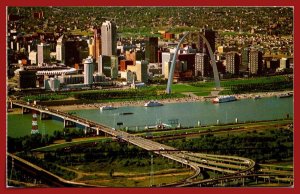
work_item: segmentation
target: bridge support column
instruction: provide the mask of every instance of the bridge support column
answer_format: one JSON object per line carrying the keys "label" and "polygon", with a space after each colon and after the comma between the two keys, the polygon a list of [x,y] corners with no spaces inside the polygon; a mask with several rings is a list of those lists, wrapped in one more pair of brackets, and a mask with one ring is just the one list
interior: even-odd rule
{"label": "bridge support column", "polygon": [[65,128],[70,127],[75,127],[76,125],[74,122],[64,119],[64,126]]}
{"label": "bridge support column", "polygon": [[8,101],[7,104],[7,109],[12,109],[13,107],[13,105],[12,101]]}
{"label": "bridge support column", "polygon": [[84,129],[84,133],[86,136],[88,129],[86,126]]}
{"label": "bridge support column", "polygon": [[23,107],[22,108],[22,114],[25,114],[30,113],[30,109]]}
{"label": "bridge support column", "polygon": [[53,118],[50,116],[52,115],[50,115],[46,113],[42,113],[41,111],[40,116],[40,120],[45,120]]}
{"label": "bridge support column", "polygon": [[99,136],[99,133],[100,129],[98,128],[96,128],[96,135]]}

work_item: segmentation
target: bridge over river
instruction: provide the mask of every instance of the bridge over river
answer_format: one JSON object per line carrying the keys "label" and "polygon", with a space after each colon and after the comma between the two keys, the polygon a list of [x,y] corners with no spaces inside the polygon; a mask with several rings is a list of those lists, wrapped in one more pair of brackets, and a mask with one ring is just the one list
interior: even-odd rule
{"label": "bridge over river", "polygon": [[[11,106],[17,106],[22,108],[22,114],[31,113],[33,109],[38,114],[40,114],[40,119],[48,119],[54,116],[63,119],[64,125],[65,126],[77,124],[84,126],[86,130],[94,130],[98,136],[100,131],[101,132],[117,138],[137,146],[148,151],[154,152],[154,153],[182,164],[184,166],[192,168],[194,171],[193,175],[183,181],[168,185],[171,186],[195,186],[207,185],[210,183],[218,183],[218,180],[223,182],[229,180],[239,180],[243,181],[242,177],[246,177],[253,173],[255,164],[253,160],[246,158],[234,156],[215,155],[211,154],[194,153],[177,149],[157,142],[114,129],[99,123],[76,116],[59,110],[55,110],[47,107],[31,104],[23,102],[11,101]],[[202,170],[209,170],[223,174],[220,178],[211,179],[203,181],[196,180]]]}

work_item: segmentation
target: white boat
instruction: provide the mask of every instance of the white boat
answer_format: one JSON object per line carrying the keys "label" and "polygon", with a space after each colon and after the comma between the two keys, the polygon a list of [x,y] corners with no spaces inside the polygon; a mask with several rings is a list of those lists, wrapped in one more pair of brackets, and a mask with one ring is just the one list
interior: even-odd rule
{"label": "white boat", "polygon": [[284,98],[293,96],[293,92],[289,92],[289,93],[280,94],[276,97],[280,98]]}
{"label": "white boat", "polygon": [[159,101],[150,101],[144,104],[145,107],[150,107],[163,106],[163,104],[158,102]]}
{"label": "white boat", "polygon": [[214,98],[212,102],[215,103],[220,103],[233,101],[237,100],[235,96],[231,95],[224,95],[226,96],[221,96]]}
{"label": "white boat", "polygon": [[106,110],[112,110],[117,108],[115,107],[114,107],[110,105],[108,106],[101,106],[100,109],[101,111]]}
{"label": "white boat", "polygon": [[260,99],[261,99],[261,96],[259,95],[255,95],[254,98],[255,100]]}

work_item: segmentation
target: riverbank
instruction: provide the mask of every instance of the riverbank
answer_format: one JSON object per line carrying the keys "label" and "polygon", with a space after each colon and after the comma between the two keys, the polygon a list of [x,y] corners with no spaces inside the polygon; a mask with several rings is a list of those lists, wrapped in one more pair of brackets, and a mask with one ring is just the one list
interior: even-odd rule
{"label": "riverbank", "polygon": [[[144,104],[148,101],[146,100],[134,101],[114,102],[97,103],[91,104],[81,104],[67,105],[55,106],[51,106],[51,108],[56,109],[63,111],[67,111],[76,110],[81,109],[79,110],[88,109],[97,109],[101,107],[102,106],[110,106],[110,105],[114,107],[133,106],[144,106]],[[192,102],[211,101],[212,97],[208,96],[207,97],[191,95],[183,98],[181,98],[165,99],[158,101],[164,104],[171,103],[177,103]],[[257,93],[243,94],[235,95],[237,99],[241,99],[254,98],[255,96],[259,96],[262,98],[270,97],[274,97],[278,95],[284,94],[288,92],[294,92],[292,91],[280,91],[276,92],[263,92]]]}

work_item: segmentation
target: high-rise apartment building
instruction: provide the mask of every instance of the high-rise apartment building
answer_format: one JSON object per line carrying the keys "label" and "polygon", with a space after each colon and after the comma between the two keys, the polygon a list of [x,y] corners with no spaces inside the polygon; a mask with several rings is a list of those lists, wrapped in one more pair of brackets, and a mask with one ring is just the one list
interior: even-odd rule
{"label": "high-rise apartment building", "polygon": [[102,55],[109,56],[116,55],[117,53],[117,41],[116,24],[112,21],[106,21],[102,23],[101,30],[101,45]]}
{"label": "high-rise apartment building", "polygon": [[230,73],[231,74],[238,75],[239,73],[240,57],[238,54],[239,53],[233,52],[229,52],[227,53],[226,54],[226,72]]}
{"label": "high-rise apartment building", "polygon": [[203,53],[197,53],[195,56],[195,76],[197,76],[208,77],[213,75],[213,72],[212,67],[210,63],[208,55]]}
{"label": "high-rise apartment building", "polygon": [[249,61],[248,65],[249,73],[255,75],[260,75],[262,72],[263,60],[263,56],[261,51],[255,50],[251,50],[249,53]]}
{"label": "high-rise apartment building", "polygon": [[249,48],[246,47],[242,49],[241,58],[241,64],[240,71],[246,71],[248,69],[249,57]]}

